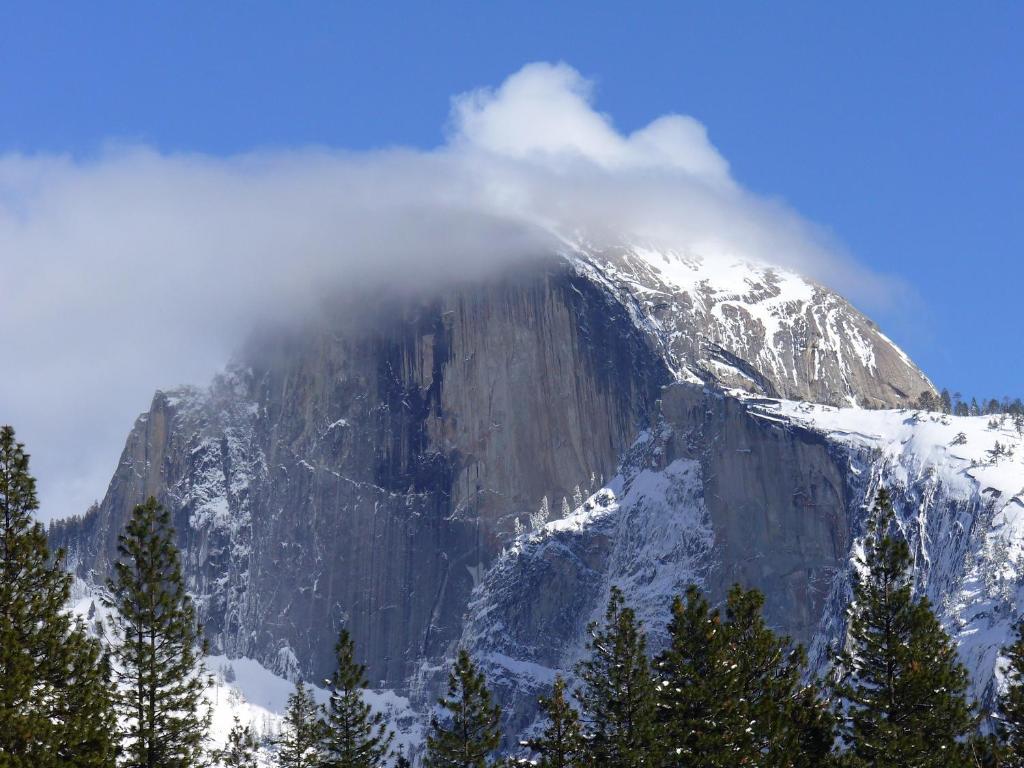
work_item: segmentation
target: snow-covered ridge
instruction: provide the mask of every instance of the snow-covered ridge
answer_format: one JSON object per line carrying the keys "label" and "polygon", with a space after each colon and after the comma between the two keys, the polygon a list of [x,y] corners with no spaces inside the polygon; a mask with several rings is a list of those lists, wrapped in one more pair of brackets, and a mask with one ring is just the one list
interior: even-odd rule
{"label": "snow-covered ridge", "polygon": [[[865,516],[881,483],[892,490],[900,524],[915,553],[919,591],[929,597],[969,668],[975,698],[988,702],[999,683],[998,654],[1011,638],[1016,620],[1024,613],[1024,438],[1007,418],[961,417],[904,409],[876,411],[752,397],[738,391],[729,395],[775,446],[773,435],[792,435],[794,443],[818,442],[846,478],[845,509],[805,508],[801,515],[838,516],[837,541],[848,530],[847,549],[834,572],[809,648],[814,670],[823,673],[842,634],[850,592],[848,564],[862,537]],[[713,492],[706,462],[667,454],[697,435],[675,434],[667,425],[641,436],[626,457],[620,473],[568,516],[518,537],[486,575],[472,601],[462,642],[474,650],[503,696],[524,720],[517,725],[529,728],[533,702],[557,671],[570,674],[586,644],[586,622],[600,618],[611,585],[622,588],[649,632],[653,649],[662,642],[670,598],[691,583],[703,585],[725,565],[718,521],[708,519],[707,494]],[[758,456],[758,446],[733,449]]]}
{"label": "snow-covered ridge", "polygon": [[904,531],[915,546],[915,567],[920,591],[931,599],[971,672],[975,697],[989,699],[999,679],[997,664],[1000,649],[1011,641],[1014,625],[1024,613],[1024,430],[1018,430],[1009,416],[960,417],[914,410],[865,411],[787,402],[754,405],[753,412],[767,418],[781,418],[819,432],[851,450],[851,471],[867,471],[872,492],[880,482],[896,490],[895,499]]}
{"label": "snow-covered ridge", "polygon": [[639,245],[599,250],[577,245],[565,254],[584,273],[604,285],[633,311],[634,321],[654,338],[679,379],[711,381],[755,393],[837,405],[865,405],[873,407],[912,404],[922,392],[934,389],[928,379],[888,337],[839,295],[791,271],[737,257],[719,256],[714,258]]}

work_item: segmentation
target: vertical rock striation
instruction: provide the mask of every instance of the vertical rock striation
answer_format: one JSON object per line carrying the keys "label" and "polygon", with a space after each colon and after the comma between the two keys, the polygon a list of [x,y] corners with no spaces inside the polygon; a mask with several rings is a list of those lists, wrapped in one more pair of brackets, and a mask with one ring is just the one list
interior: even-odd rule
{"label": "vertical rock striation", "polygon": [[80,575],[100,581],[116,556],[116,538],[132,506],[152,493],[173,510],[189,580],[215,651],[252,657],[282,672],[320,676],[329,670],[335,633],[342,623],[350,627],[374,683],[403,690],[422,660],[441,658],[460,634],[462,617],[472,589],[518,524],[525,526],[544,500],[556,510],[581,487],[613,473],[621,454],[648,421],[660,387],[670,379],[667,369],[613,298],[558,260],[486,283],[452,289],[437,296],[336,315],[313,329],[264,335],[207,390],[185,389],[156,395],[150,410],[138,419],[104,500],[84,517],[53,525],[52,541],[69,549]]}

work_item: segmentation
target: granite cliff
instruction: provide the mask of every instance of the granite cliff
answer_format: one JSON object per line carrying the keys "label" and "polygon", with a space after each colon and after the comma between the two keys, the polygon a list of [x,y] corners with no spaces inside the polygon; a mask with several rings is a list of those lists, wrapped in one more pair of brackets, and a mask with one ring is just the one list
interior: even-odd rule
{"label": "granite cliff", "polygon": [[[933,386],[903,353],[841,297],[792,273],[742,262],[719,264],[637,248],[600,251],[575,248],[484,279],[410,297],[383,296],[329,308],[315,323],[261,332],[208,387],[160,391],[134,425],[104,499],[85,515],[53,524],[50,539],[69,551],[73,567],[85,583],[103,584],[116,553],[116,538],[133,505],[155,494],[173,513],[189,582],[214,653],[257,661],[282,676],[318,679],[330,670],[337,629],[348,625],[368,666],[370,681],[428,707],[445,660],[463,643],[484,660],[505,701],[512,729],[529,727],[533,693],[558,669],[569,669],[582,647],[582,631],[614,583],[624,586],[657,638],[671,594],[696,580],[717,597],[735,580],[765,590],[769,621],[809,646],[819,664],[841,631],[849,560],[866,500],[885,473],[914,463],[905,457],[882,462],[877,447],[854,446],[782,409],[803,401],[848,407],[821,411],[872,414],[855,406],[905,408]],[[961,562],[975,539],[925,527],[929,541],[938,534]],[[982,525],[984,505],[956,501],[959,527]],[[938,593],[949,587],[931,562],[922,566],[922,584]],[[903,482],[907,518],[922,490]],[[931,492],[914,519],[931,520],[922,510],[949,496]],[[948,567],[944,580],[962,579],[962,563]]]}

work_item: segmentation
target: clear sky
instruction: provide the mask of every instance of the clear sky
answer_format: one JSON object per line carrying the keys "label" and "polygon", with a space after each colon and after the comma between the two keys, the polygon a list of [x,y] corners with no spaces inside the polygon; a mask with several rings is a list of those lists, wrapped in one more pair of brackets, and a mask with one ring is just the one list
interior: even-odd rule
{"label": "clear sky", "polygon": [[167,152],[199,152],[217,156],[257,150],[321,145],[358,150],[394,146],[432,148],[442,144],[452,95],[499,83],[529,61],[566,62],[596,84],[595,103],[625,134],[666,113],[688,113],[702,122],[740,184],[762,195],[779,199],[831,233],[856,261],[875,271],[913,283],[919,300],[872,313],[939,385],[982,396],[1024,395],[1024,345],[1021,341],[1024,239],[1024,2],[944,3],[935,1],[891,3],[799,3],[590,3],[343,3],[339,2],[5,3],[0,24],[0,153],[95,155],[111,141],[145,144]]}

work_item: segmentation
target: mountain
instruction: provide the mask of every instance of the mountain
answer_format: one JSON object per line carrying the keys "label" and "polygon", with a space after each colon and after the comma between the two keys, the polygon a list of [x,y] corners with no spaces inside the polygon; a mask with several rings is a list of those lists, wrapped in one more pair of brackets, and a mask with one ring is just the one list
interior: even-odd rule
{"label": "mountain", "polygon": [[733,582],[756,585],[766,593],[766,619],[808,647],[813,671],[823,673],[843,639],[845,612],[852,598],[849,564],[862,536],[869,507],[880,484],[891,490],[900,528],[912,546],[919,592],[928,596],[971,673],[973,698],[990,704],[998,681],[994,672],[1000,648],[1008,644],[1024,603],[1024,439],[1007,419],[952,416],[906,409],[869,411],[723,393],[687,384],[675,384],[665,390],[660,420],[631,446],[617,475],[569,515],[518,538],[491,567],[473,597],[460,644],[471,649],[506,704],[513,729],[530,727],[537,701],[559,671],[571,670],[586,649],[588,622],[600,619],[612,585],[621,587],[647,627],[654,652],[665,644],[666,598],[695,582],[719,601]]}
{"label": "mountain", "polygon": [[598,251],[578,250],[575,257],[582,270],[630,309],[639,327],[644,328],[677,378],[697,377],[700,381],[775,397],[838,405],[859,405],[872,408],[912,405],[923,392],[934,392],[932,384],[907,356],[867,318],[836,293],[789,270],[739,259],[711,260],[674,252],[633,246]]}
{"label": "mountain", "polygon": [[[210,386],[159,392],[132,429],[105,498],[85,515],[52,525],[51,543],[65,547],[85,583],[101,583],[116,555],[116,538],[133,505],[154,494],[173,511],[187,577],[214,653],[253,660],[280,676],[320,679],[330,672],[337,629],[349,626],[374,686],[406,698],[421,711],[432,703],[446,662],[461,643],[485,660],[515,729],[529,727],[536,687],[577,658],[586,621],[602,606],[611,583],[622,585],[658,639],[672,593],[697,580],[716,597],[735,579],[765,590],[769,621],[809,645],[819,665],[841,635],[850,559],[861,533],[864,510],[879,482],[892,485],[906,529],[916,545],[921,587],[934,597],[972,665],[981,694],[991,682],[994,653],[976,639],[983,624],[992,643],[1005,637],[1018,597],[993,602],[990,581],[1009,595],[1018,571],[985,559],[990,550],[1013,564],[1023,449],[986,459],[995,435],[1008,447],[1021,441],[1003,428],[907,409],[933,385],[870,321],[834,292],[785,270],[738,261],[710,263],[691,256],[636,247],[599,250],[576,246],[482,279],[412,296],[379,295],[335,304],[316,323],[262,331]],[[966,445],[950,445],[960,430],[969,435]]]}

